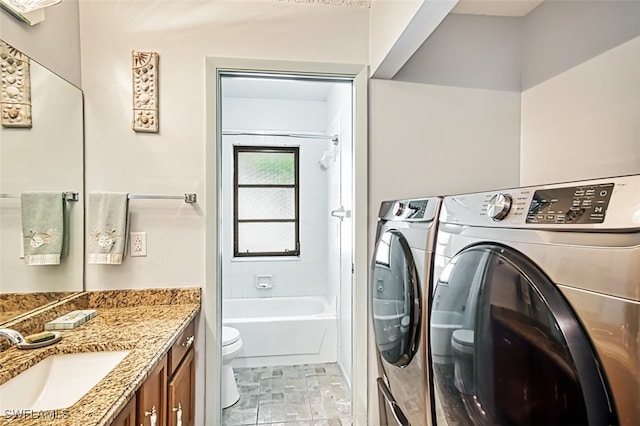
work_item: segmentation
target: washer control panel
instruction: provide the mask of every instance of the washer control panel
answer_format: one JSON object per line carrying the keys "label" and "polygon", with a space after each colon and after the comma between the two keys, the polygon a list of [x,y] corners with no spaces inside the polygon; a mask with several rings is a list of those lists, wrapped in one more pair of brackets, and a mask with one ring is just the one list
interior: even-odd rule
{"label": "washer control panel", "polygon": [[535,190],[530,203],[525,223],[538,224],[590,224],[603,223],[615,183],[599,184]]}

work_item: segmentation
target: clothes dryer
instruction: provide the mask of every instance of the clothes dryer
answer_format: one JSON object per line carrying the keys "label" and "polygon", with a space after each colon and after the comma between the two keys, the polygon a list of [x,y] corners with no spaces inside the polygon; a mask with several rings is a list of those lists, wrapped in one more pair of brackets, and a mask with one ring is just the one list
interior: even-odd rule
{"label": "clothes dryer", "polygon": [[382,374],[378,381],[379,390],[389,425],[425,426],[431,423],[431,412],[426,334],[428,322],[428,307],[429,283],[431,278],[433,245],[435,240],[441,197],[382,202],[380,209],[375,250],[373,256],[370,287],[372,319],[378,356]]}
{"label": "clothes dryer", "polygon": [[495,424],[528,425],[538,424],[611,425],[639,425],[640,418],[640,176],[625,176],[604,179],[536,186],[445,197],[441,211],[434,260],[433,297],[430,318],[430,349],[433,372],[436,421],[438,425]]}

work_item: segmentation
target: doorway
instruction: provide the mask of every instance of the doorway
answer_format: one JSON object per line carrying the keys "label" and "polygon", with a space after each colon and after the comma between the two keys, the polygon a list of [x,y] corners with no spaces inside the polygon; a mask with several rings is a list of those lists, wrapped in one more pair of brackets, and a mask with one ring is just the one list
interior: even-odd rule
{"label": "doorway", "polygon": [[[221,387],[221,368],[229,358],[223,348],[223,326],[239,330],[243,345],[229,363],[243,379],[250,376],[258,387],[260,374],[296,374],[308,379],[310,392],[318,375],[330,372],[344,384],[345,395],[340,395],[342,405],[320,405],[296,391],[297,417],[282,417],[296,413],[278,414],[276,401],[261,400],[261,389],[240,382],[239,390],[250,392],[226,410],[256,417],[256,423],[340,419],[366,425],[366,245],[366,77],[363,67],[211,59],[206,63],[211,90],[208,94],[207,199],[212,201],[207,222],[207,285],[202,289],[206,326],[205,390],[207,423],[230,424],[232,416],[222,414],[225,401]],[[286,163],[281,172],[266,177],[262,168]],[[288,387],[298,391],[302,380]],[[274,398],[287,398],[286,394],[275,392]]]}

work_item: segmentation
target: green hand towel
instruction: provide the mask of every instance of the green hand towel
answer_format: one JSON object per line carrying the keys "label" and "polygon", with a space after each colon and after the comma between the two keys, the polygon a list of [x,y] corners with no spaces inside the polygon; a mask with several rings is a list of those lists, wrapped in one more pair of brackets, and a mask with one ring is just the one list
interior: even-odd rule
{"label": "green hand towel", "polygon": [[67,239],[65,202],[61,192],[33,192],[21,194],[22,230],[23,234],[24,260],[27,265],[55,265],[60,264],[60,258],[66,254]]}
{"label": "green hand towel", "polygon": [[128,210],[128,193],[120,193],[94,192],[89,194],[88,200],[87,225],[88,232],[87,245],[87,261],[91,264],[121,264],[125,251],[127,238]]}

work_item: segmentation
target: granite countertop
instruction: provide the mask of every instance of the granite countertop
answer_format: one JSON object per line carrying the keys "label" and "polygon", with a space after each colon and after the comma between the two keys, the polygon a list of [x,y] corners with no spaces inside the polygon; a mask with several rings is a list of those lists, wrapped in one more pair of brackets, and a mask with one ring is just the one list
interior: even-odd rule
{"label": "granite countertop", "polygon": [[[43,412],[29,412],[5,410],[0,414],[0,425],[20,426],[25,425],[45,425],[68,426],[109,425],[130,399],[135,396],[136,391],[186,327],[200,311],[200,289],[182,290],[145,290],[97,292],[84,293],[85,300],[80,300],[71,306],[60,306],[57,312],[66,312],[76,309],[97,309],[97,316],[86,323],[72,330],[63,330],[61,342],[40,349],[24,350],[13,347],[0,352],[0,385],[50,355],[91,351],[130,350],[129,354],[91,390],[75,404],[67,409]],[[23,331],[16,325],[16,330]]]}

